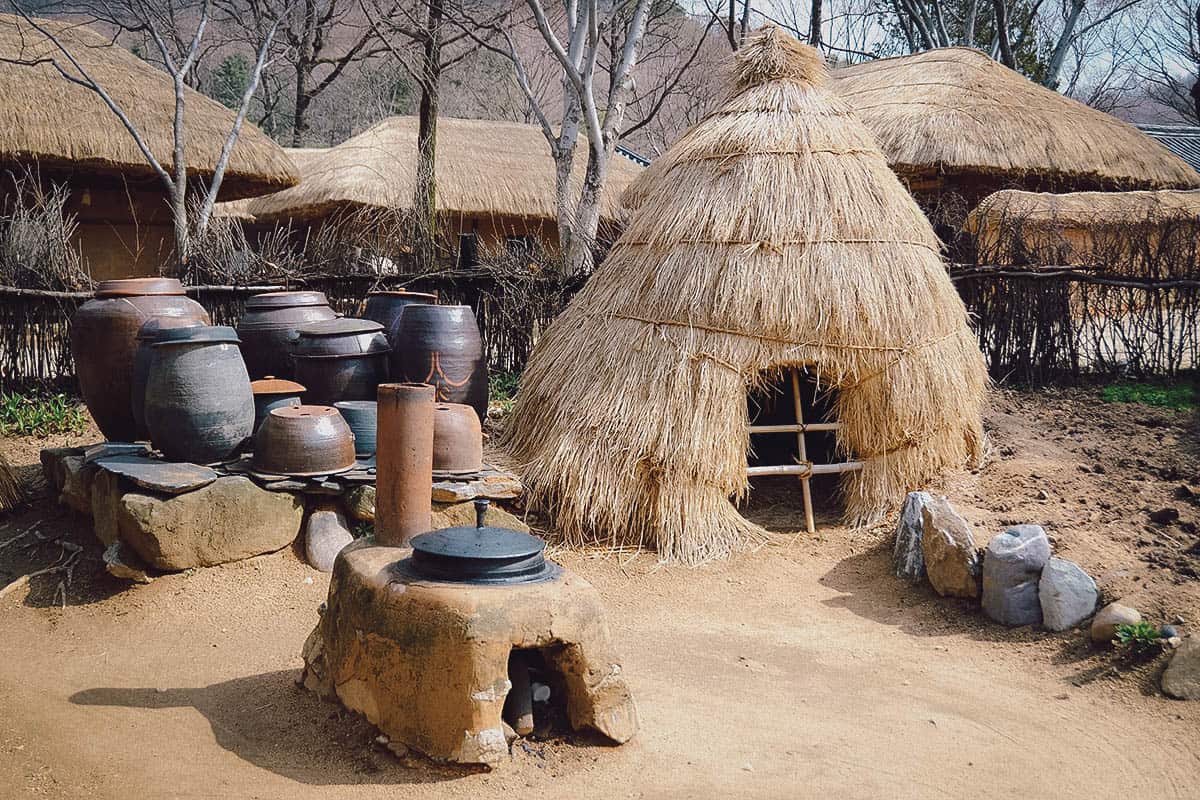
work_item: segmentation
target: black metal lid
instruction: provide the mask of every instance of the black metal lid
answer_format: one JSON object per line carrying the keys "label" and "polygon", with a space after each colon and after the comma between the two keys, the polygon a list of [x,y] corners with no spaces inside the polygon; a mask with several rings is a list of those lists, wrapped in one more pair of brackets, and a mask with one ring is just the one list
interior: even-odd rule
{"label": "black metal lid", "polygon": [[447,528],[418,536],[412,540],[411,567],[418,575],[432,580],[479,584],[507,584],[537,582],[558,575],[558,567],[544,558],[545,542],[534,536],[511,529],[483,525],[489,501],[479,498],[475,503],[477,525]]}
{"label": "black metal lid", "polygon": [[161,329],[152,346],[158,347],[176,344],[207,343],[226,343],[239,344],[240,340],[234,328],[226,326],[199,326]]}

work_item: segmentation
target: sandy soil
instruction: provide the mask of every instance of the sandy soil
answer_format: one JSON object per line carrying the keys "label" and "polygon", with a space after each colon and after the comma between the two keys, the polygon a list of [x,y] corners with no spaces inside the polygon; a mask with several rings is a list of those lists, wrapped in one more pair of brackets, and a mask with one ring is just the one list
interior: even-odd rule
{"label": "sandy soil", "polygon": [[[104,575],[91,542],[66,588],[66,608],[54,603],[61,575],[42,576],[0,598],[0,797],[441,798],[464,797],[789,797],[886,798],[977,797],[1195,798],[1200,795],[1200,704],[1167,701],[1155,689],[1162,662],[1136,667],[1084,645],[1082,632],[1004,631],[970,607],[900,583],[889,573],[889,525],[865,532],[826,525],[816,537],[781,533],[770,545],[727,562],[691,569],[657,565],[652,556],[559,553],[562,562],[587,577],[603,595],[644,728],[630,744],[613,749],[584,738],[518,746],[513,763],[488,773],[435,767],[415,758],[401,760],[374,744],[371,725],[294,687],[300,651],[328,582],[287,551],[233,565],[160,578],[132,589]],[[993,454],[981,471],[954,476],[945,490],[975,524],[981,541],[1012,521],[1044,523],[1060,551],[1099,576],[1107,594],[1135,604],[1154,621],[1200,620],[1198,509],[1178,487],[1200,490],[1200,425],[1194,416],[1130,406],[1100,406],[1088,392],[996,396],[989,417]],[[48,541],[0,549],[0,585],[62,556],[58,538],[87,543],[87,525],[44,500],[37,507],[0,522],[0,545],[38,520]],[[798,525],[795,501],[778,483],[761,487],[748,513],[781,532]],[[5,442],[5,450],[16,463],[34,464],[39,443]],[[1176,507],[1181,520],[1164,528],[1148,521],[1147,510]]]}

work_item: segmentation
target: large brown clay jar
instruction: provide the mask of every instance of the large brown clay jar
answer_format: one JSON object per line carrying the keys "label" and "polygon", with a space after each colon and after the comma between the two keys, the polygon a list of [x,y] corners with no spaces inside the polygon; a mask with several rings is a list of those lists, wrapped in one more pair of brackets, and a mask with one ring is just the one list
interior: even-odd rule
{"label": "large brown clay jar", "polygon": [[410,305],[399,318],[395,334],[396,347],[392,353],[391,380],[425,383],[435,386],[437,401],[472,405],[481,421],[486,417],[488,394],[488,373],[478,326],[472,309],[468,306]]}
{"label": "large brown clay jar", "polygon": [[294,378],[294,371],[290,356],[289,341],[295,331],[304,325],[336,318],[337,314],[329,305],[325,294],[317,291],[287,291],[255,295],[247,300],[244,312],[237,325],[243,356],[252,380],[270,375],[281,378]]}
{"label": "large brown clay jar", "polygon": [[210,323],[209,315],[200,304],[186,297],[184,288],[178,280],[167,278],[136,278],[106,281],[98,284],[94,298],[86,302],[76,311],[71,322],[71,350],[84,401],[104,436],[111,441],[133,441],[139,433],[131,407],[133,368],[139,329],[152,318],[188,319],[204,324]]}
{"label": "large brown clay jar", "polygon": [[480,420],[472,406],[450,403],[437,403],[434,410],[434,435],[433,468],[435,475],[457,475],[475,473],[482,469],[483,439]]}

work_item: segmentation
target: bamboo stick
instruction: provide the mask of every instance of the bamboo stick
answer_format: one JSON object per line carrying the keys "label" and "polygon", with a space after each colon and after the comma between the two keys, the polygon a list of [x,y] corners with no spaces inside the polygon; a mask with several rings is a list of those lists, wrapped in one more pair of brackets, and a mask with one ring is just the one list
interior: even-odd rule
{"label": "bamboo stick", "polygon": [[[793,394],[793,401],[795,417],[799,459],[802,464],[808,464],[805,434],[806,428],[803,417],[798,368],[792,368],[791,373],[791,379]],[[800,476],[807,532],[811,534],[815,532],[810,484],[809,477],[810,472]]]}
{"label": "bamboo stick", "polygon": [[844,462],[835,464],[805,464],[747,467],[747,473],[749,477],[780,475],[806,475],[811,476],[816,475],[839,474],[847,472],[858,471],[863,468],[863,462]]}
{"label": "bamboo stick", "polygon": [[789,424],[750,426],[749,430],[750,434],[760,434],[802,432],[831,432],[840,430],[843,426],[839,423],[810,423],[808,424]]}

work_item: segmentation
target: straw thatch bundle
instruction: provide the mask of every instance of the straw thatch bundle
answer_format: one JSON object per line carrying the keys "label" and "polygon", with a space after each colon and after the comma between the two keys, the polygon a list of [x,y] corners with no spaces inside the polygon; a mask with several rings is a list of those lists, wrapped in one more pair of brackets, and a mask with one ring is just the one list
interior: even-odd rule
{"label": "straw thatch bundle", "polygon": [[522,466],[535,505],[548,513],[568,544],[650,545],[665,558],[692,563],[725,555],[762,532],[729,502],[747,493],[748,392],[790,365],[808,365],[835,394],[840,450],[867,463],[842,484],[849,518],[856,523],[876,519],[913,487],[980,454],[985,371],[960,300],[948,278],[930,225],[898,181],[865,128],[824,84],[826,71],[817,52],[772,28],[754,35],[736,55],[732,96],[647,169],[629,193],[637,208],[607,260],[540,340],[525,372],[505,443]]}
{"label": "straw thatch bundle", "polygon": [[[246,225],[256,224],[257,220],[252,209],[252,204],[256,198],[249,197],[216,203],[213,209],[213,217],[231,219]],[[323,155],[330,148],[308,147],[285,147],[283,148],[300,180],[306,173],[311,173]]]}
{"label": "straw thatch bundle", "polygon": [[1200,232],[1200,191],[1085,192],[1058,194],[1005,190],[988,196],[968,215],[964,228],[981,258],[1005,265],[1037,258],[1054,265],[1101,266],[1112,272],[1132,272],[1138,253],[1147,247],[1160,247],[1168,239],[1194,240]]}
{"label": "straw thatch bundle", "polygon": [[0,453],[0,512],[9,510],[15,507],[23,498],[20,484],[15,475],[5,456]]}
{"label": "straw thatch bundle", "polygon": [[[94,92],[64,79],[49,62],[33,66],[0,62],[0,163],[38,162],[43,168],[62,167],[81,173],[151,176],[151,168],[122,124]],[[157,159],[169,170],[173,161],[174,88],[169,76],[97,33],[76,23],[39,19],[39,23],[58,37],[95,80],[112,96],[139,129]],[[297,178],[282,149],[250,124],[245,124],[235,145],[222,185],[221,198],[243,197],[292,186]],[[235,117],[233,111],[189,88],[186,97],[186,150],[190,177],[210,178]],[[0,14],[0,58],[28,61],[54,58],[70,72],[72,68],[53,43],[18,16]]]}
{"label": "straw thatch bundle", "polygon": [[[557,213],[554,192],[555,167],[544,134],[538,126],[491,120],[470,120],[441,117],[437,129],[437,204],[440,212],[475,216],[554,219]],[[301,178],[298,186],[253,200],[245,209],[259,222],[309,221],[360,209],[402,210],[412,208],[417,170],[417,117],[390,117],[333,148],[309,152],[295,159]],[[609,220],[617,217],[620,193],[642,169],[622,156],[613,156],[601,215]],[[587,158],[582,153],[576,158],[573,179],[578,190]]]}
{"label": "straw thatch bundle", "polygon": [[872,132],[892,166],[908,181],[946,177],[1006,178],[1036,188],[1076,189],[1200,188],[1200,175],[1181,159],[1130,124],[1032,82],[977,50],[955,47],[868,62],[834,72],[834,87]]}

